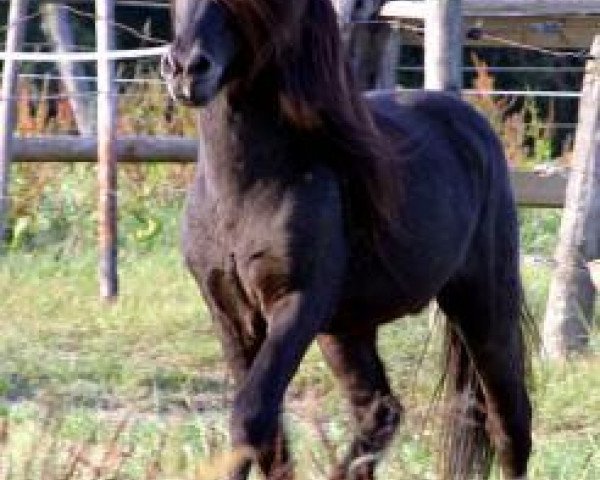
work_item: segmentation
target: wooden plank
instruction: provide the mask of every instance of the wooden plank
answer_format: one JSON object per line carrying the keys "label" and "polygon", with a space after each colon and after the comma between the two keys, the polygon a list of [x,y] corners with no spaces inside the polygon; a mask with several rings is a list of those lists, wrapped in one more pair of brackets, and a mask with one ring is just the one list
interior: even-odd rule
{"label": "wooden plank", "polygon": [[[519,17],[510,18],[508,23],[506,18],[498,17],[480,17],[466,19],[465,32],[472,27],[480,27],[485,31],[497,36],[520,43],[554,49],[587,50],[592,43],[594,37],[600,29],[600,15],[598,16],[565,16],[553,18],[541,16]],[[468,42],[472,45],[478,45],[503,46],[499,43],[486,39],[480,41]]]}
{"label": "wooden plank", "polygon": [[568,176],[568,172],[560,172],[546,173],[526,171],[513,171],[511,174],[511,180],[517,203],[519,206],[528,207],[553,208],[561,208],[564,204],[566,184]]}
{"label": "wooden plank", "polygon": [[464,0],[466,14],[473,16],[522,16],[541,15],[548,16],[571,15],[600,14],[600,2],[597,0]]}
{"label": "wooden plank", "polygon": [[[14,156],[13,161],[28,163],[79,163],[93,163],[97,161],[97,155],[98,143],[96,137],[63,136],[58,136],[14,138]],[[194,139],[177,137],[126,136],[115,139],[115,148],[119,163],[190,163],[196,161],[198,149],[198,141]]]}
{"label": "wooden plank", "polygon": [[11,0],[8,19],[8,29],[6,35],[6,53],[7,57],[4,62],[0,104],[0,249],[6,236],[9,207],[9,183],[10,165],[12,154],[12,148],[13,132],[16,120],[16,103],[13,98],[16,92],[17,84],[18,65],[15,59],[10,57],[13,52],[20,50],[27,24],[23,20],[27,12],[28,0]]}
{"label": "wooden plank", "polygon": [[114,71],[114,66],[107,54],[114,46],[113,28],[114,18],[114,0],[96,0],[96,35],[98,58],[97,66],[98,88],[97,126],[98,130],[98,181],[99,185],[98,214],[98,227],[100,264],[99,268],[100,294],[105,300],[113,300],[118,294],[117,249],[117,164],[115,136],[116,127],[116,103],[115,90],[113,85]]}
{"label": "wooden plank", "polygon": [[[47,137],[14,138],[14,162],[40,163],[47,162],[53,163],[58,162],[73,163],[77,162],[92,163],[97,161],[97,141],[95,137],[53,136]],[[119,163],[193,163],[198,161],[198,140],[190,138],[174,137],[127,136],[116,139],[116,150]],[[522,206],[558,208],[563,207],[568,174],[564,172],[541,173],[537,172],[514,171],[510,173],[518,204]]]}
{"label": "wooden plank", "polygon": [[[463,0],[464,33],[465,45],[472,46],[500,46],[496,41],[485,39],[475,41],[466,39],[466,32],[473,27],[482,27],[485,31],[512,41],[548,48],[565,49],[587,49],[591,45],[594,36],[600,29],[600,1],[594,2],[590,9],[572,11],[568,9],[554,8],[549,9],[549,13],[539,9],[529,9],[527,14],[516,15],[513,10],[502,11],[497,9],[478,8],[479,0]],[[404,24],[419,26],[427,15],[429,8],[426,1],[405,1],[387,2],[380,11],[380,16],[401,19]],[[405,29],[402,32],[403,43],[410,45],[419,45],[423,43],[422,36]],[[511,17],[508,24],[506,16]]]}
{"label": "wooden plank", "polygon": [[425,23],[425,89],[434,90],[440,90],[458,93],[462,87],[462,25],[461,0],[424,0],[428,13]]}
{"label": "wooden plank", "polygon": [[[498,17],[485,17],[467,17],[463,19],[463,42],[466,46],[489,47],[501,47],[502,45],[491,39],[472,40],[467,38],[467,32],[474,27],[482,28],[486,32],[513,41],[525,44],[554,49],[562,49],[579,50],[588,49],[592,42],[594,36],[600,29],[600,16],[568,16],[552,18],[540,16],[511,18],[508,25],[506,18]],[[400,28],[403,44],[408,45],[423,45],[423,36],[405,29]],[[401,23],[417,27],[421,25],[422,21],[413,19],[403,19]]]}
{"label": "wooden plank", "polygon": [[[468,17],[517,16],[555,16],[573,15],[600,14],[600,2],[596,0],[496,0],[463,0],[463,14]],[[397,0],[387,2],[380,11],[381,15],[386,17],[409,18],[425,18],[427,14],[426,2],[413,0]]]}
{"label": "wooden plank", "polygon": [[[589,344],[589,334],[594,322],[595,293],[586,262],[600,257],[600,60],[587,61],[579,110],[579,120],[575,140],[571,172],[566,192],[565,207],[560,226],[559,239],[555,254],[556,264],[551,281],[543,332],[545,351],[551,358],[566,358],[572,353],[586,350]],[[600,34],[595,39],[591,51],[594,58],[600,58]]]}

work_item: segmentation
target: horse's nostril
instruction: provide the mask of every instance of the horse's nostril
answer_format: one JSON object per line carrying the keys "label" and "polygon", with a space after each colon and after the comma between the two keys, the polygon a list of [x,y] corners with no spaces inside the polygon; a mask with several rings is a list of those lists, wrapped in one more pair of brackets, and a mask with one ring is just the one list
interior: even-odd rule
{"label": "horse's nostril", "polygon": [[212,64],[209,57],[205,55],[201,55],[196,58],[189,64],[187,69],[187,73],[191,75],[202,76],[207,74],[211,69]]}

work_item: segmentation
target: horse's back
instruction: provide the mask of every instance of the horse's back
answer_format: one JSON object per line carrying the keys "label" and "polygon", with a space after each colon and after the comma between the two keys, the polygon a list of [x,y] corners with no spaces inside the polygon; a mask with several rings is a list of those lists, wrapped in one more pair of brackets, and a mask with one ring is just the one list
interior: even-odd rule
{"label": "horse's back", "polygon": [[[490,172],[484,171],[491,167],[490,162],[504,159],[499,142],[488,121],[473,107],[459,97],[447,93],[431,91],[398,91],[396,92],[374,92],[366,94],[366,99],[380,129],[391,138],[399,149],[408,144],[408,148],[401,150],[401,155],[413,155],[422,161],[431,156],[440,157],[454,156],[457,161],[467,162],[464,166],[474,172],[481,169],[480,174],[485,175]],[[499,158],[489,158],[490,150],[500,150]]]}
{"label": "horse's back", "polygon": [[497,197],[511,196],[503,153],[500,145],[487,121],[471,107],[459,99],[449,95],[430,92],[366,95],[375,120],[395,152],[393,171],[398,178],[397,215],[382,242],[383,251],[379,253],[359,251],[352,256],[346,300],[342,315],[377,317],[376,321],[384,321],[422,308],[462,269],[470,252],[485,208]]}

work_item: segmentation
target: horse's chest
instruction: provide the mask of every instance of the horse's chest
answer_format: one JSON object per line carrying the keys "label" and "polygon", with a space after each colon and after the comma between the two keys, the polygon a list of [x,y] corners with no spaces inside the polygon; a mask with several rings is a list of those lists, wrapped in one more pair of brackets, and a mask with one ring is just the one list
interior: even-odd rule
{"label": "horse's chest", "polygon": [[259,241],[251,226],[253,221],[245,218],[245,212],[240,210],[228,209],[224,211],[217,205],[206,205],[200,210],[188,211],[184,220],[184,232],[185,252],[186,256],[192,259],[195,267],[203,270],[219,268],[224,270],[228,268],[232,256],[238,256],[241,251],[248,252],[265,248],[264,242]]}
{"label": "horse's chest", "polygon": [[189,202],[184,222],[184,252],[188,266],[199,281],[205,286],[204,293],[219,303],[236,304],[244,304],[248,309],[267,311],[270,305],[289,288],[293,263],[289,235],[285,232],[286,214],[285,209],[272,210],[256,208],[245,208],[240,203],[236,206],[208,202],[201,206]]}

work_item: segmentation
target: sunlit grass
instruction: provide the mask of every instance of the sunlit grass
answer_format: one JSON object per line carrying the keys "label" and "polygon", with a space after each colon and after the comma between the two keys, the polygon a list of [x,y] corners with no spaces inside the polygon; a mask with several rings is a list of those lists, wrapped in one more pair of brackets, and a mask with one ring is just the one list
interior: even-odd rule
{"label": "sunlit grass", "polygon": [[158,389],[173,395],[203,391],[224,381],[224,374],[219,377],[213,367],[220,357],[216,340],[208,331],[209,323],[195,287],[183,268],[178,254],[172,249],[155,255],[124,258],[121,264],[122,295],[116,304],[107,306],[98,298],[94,255],[81,257],[74,261],[63,259],[57,261],[48,255],[26,254],[12,254],[3,259],[0,269],[0,284],[3,294],[0,318],[3,334],[0,340],[2,362],[0,387],[8,397],[29,397],[42,389],[74,389],[73,395],[83,403],[118,401],[145,396],[151,399]]}
{"label": "sunlit grass", "polygon": [[[72,478],[104,478],[127,479],[192,479],[209,458],[227,451],[227,416],[232,390],[208,316],[193,282],[184,270],[176,246],[164,246],[145,251],[125,250],[120,263],[122,293],[118,303],[108,306],[97,297],[95,252],[68,257],[45,253],[12,252],[0,261],[0,329],[0,380],[1,408],[7,434],[0,448],[0,479],[63,479],[77,452],[81,453]],[[592,355],[561,364],[535,362],[537,371],[535,450],[532,460],[532,479],[595,480],[600,477],[600,360]],[[425,315],[415,319],[406,319],[385,327],[379,341],[394,386],[409,412],[397,439],[380,467],[381,479],[435,479],[435,438],[426,417],[438,376],[438,337],[426,342],[430,327]],[[340,454],[352,428],[347,409],[317,349],[311,349],[289,393],[287,418],[302,479],[323,478],[334,456]],[[525,268],[529,301],[537,318],[543,313],[548,277],[546,267],[536,265]],[[13,473],[6,474],[9,459]]]}

